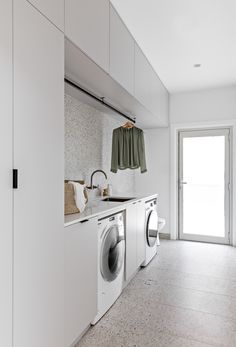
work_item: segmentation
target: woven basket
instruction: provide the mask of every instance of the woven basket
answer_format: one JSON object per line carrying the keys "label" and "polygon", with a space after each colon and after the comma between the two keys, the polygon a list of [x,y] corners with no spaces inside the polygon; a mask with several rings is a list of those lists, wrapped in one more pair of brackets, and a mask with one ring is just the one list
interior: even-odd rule
{"label": "woven basket", "polygon": [[[75,202],[74,193],[74,188],[73,184],[69,183],[67,182],[69,181],[65,181],[64,186],[64,213],[65,215],[77,213],[80,213],[80,211],[77,207]],[[84,194],[87,204],[88,198],[88,196],[86,188],[84,190]],[[85,183],[82,181],[74,181],[83,184]]]}

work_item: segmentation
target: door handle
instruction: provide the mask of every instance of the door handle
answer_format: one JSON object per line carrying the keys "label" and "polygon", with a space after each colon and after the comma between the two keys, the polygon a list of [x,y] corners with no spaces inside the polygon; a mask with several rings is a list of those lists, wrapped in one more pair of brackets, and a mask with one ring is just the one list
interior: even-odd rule
{"label": "door handle", "polygon": [[13,169],[13,189],[18,189],[18,169]]}
{"label": "door handle", "polygon": [[179,181],[179,189],[181,189],[182,185],[186,185],[188,183],[185,181]]}

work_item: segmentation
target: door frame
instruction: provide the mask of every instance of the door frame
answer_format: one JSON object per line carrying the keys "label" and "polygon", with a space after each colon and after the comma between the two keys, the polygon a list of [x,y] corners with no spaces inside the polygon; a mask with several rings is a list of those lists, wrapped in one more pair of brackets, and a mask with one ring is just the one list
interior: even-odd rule
{"label": "door frame", "polygon": [[178,240],[178,130],[205,129],[211,129],[226,128],[230,128],[231,132],[230,164],[231,168],[230,172],[231,182],[232,187],[230,197],[230,227],[231,237],[230,244],[236,247],[236,213],[233,214],[232,211],[236,210],[236,160],[235,153],[232,149],[236,148],[236,120],[228,119],[230,120],[218,121],[198,122],[176,123],[172,123],[170,126],[170,236],[171,240]]}
{"label": "door frame", "polygon": [[[230,161],[231,143],[231,131],[230,127],[222,127],[218,128],[198,129],[186,129],[178,131],[178,238],[182,240],[196,241],[223,244],[230,244],[231,240],[230,225],[230,206],[231,184],[231,177],[230,173],[231,165]],[[180,186],[180,181],[183,176],[183,138],[200,137],[207,137],[209,136],[224,136],[225,140],[225,159],[224,166],[225,170],[224,179],[225,184],[224,199],[225,231],[225,237],[208,236],[183,233],[183,190]]]}

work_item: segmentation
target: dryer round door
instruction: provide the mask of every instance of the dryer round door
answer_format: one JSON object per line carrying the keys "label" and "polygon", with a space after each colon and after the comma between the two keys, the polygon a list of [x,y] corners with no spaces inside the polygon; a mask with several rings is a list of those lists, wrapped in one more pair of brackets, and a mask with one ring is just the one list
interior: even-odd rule
{"label": "dryer round door", "polygon": [[151,210],[148,215],[147,218],[146,231],[146,235],[147,243],[149,247],[153,247],[157,242],[158,232],[158,215],[156,210]]}
{"label": "dryer round door", "polygon": [[114,280],[119,274],[122,268],[124,261],[124,248],[125,244],[124,237],[119,235],[119,229],[117,225],[114,225],[109,228],[104,237],[101,248],[101,256],[100,260],[101,268],[101,274],[105,280],[110,282]]}

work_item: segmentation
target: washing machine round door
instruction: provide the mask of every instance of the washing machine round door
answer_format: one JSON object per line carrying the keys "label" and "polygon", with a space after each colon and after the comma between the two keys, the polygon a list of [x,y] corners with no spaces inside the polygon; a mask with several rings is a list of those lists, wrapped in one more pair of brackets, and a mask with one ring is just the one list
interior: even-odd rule
{"label": "washing machine round door", "polygon": [[149,247],[153,247],[157,242],[158,232],[158,215],[156,210],[151,210],[148,215],[147,217],[146,230],[146,235],[147,243]]}
{"label": "washing machine round door", "polygon": [[116,225],[114,225],[109,228],[104,237],[101,248],[101,256],[100,260],[101,268],[101,273],[104,279],[110,282],[114,280],[119,274],[122,268],[124,261],[124,245],[125,247],[124,235],[120,236],[119,233],[119,227]]}

